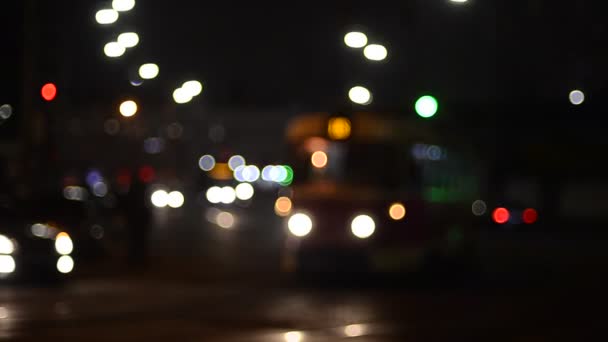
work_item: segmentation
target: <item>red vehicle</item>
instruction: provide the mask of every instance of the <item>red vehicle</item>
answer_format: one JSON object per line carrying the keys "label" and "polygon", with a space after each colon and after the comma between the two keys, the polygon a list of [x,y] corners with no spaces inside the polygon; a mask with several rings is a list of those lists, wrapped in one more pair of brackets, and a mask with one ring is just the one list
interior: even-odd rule
{"label": "red vehicle", "polygon": [[471,204],[480,197],[481,167],[471,161],[470,149],[442,139],[425,126],[425,122],[411,122],[395,117],[366,113],[355,113],[348,116],[335,116],[325,113],[312,113],[298,116],[288,125],[287,136],[294,175],[290,208],[282,208],[288,235],[285,247],[284,266],[289,270],[331,271],[340,269],[351,270],[406,271],[421,268],[431,257],[460,255],[475,224],[475,217],[471,211]]}

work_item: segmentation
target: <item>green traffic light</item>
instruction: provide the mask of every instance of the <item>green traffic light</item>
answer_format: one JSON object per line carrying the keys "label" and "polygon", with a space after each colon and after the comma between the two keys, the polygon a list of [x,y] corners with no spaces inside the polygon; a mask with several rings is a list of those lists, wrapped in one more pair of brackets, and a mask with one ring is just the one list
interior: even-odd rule
{"label": "green traffic light", "polygon": [[415,109],[417,113],[420,117],[427,118],[433,117],[437,112],[439,107],[438,102],[433,96],[426,95],[421,97],[417,100],[415,105]]}

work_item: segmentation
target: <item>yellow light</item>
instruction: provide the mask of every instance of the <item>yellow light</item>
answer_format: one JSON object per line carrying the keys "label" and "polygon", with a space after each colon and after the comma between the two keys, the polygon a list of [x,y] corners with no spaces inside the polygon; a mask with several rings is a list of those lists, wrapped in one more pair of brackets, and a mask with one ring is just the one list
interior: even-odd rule
{"label": "yellow light", "polygon": [[121,115],[125,117],[131,117],[137,113],[138,108],[137,104],[133,101],[128,101],[121,103],[119,110]]}
{"label": "yellow light", "polygon": [[322,151],[317,151],[312,154],[311,158],[311,162],[314,167],[319,168],[323,168],[327,166],[328,161],[328,157],[326,153]]}
{"label": "yellow light", "polygon": [[340,117],[336,118],[329,119],[328,130],[328,134],[331,139],[336,140],[343,140],[349,138],[351,133],[351,122],[347,118]]}
{"label": "yellow light", "polygon": [[404,205],[400,203],[395,203],[393,204],[392,204],[389,210],[389,214],[392,219],[395,220],[402,220],[406,215],[406,209]]}
{"label": "yellow light", "polygon": [[210,170],[209,175],[212,179],[219,180],[228,180],[232,179],[233,174],[229,167],[230,166],[226,163],[216,163],[214,169]]}
{"label": "yellow light", "polygon": [[283,217],[287,216],[291,213],[292,207],[292,201],[287,197],[280,197],[276,200],[275,205],[275,213],[279,216],[283,216]]}

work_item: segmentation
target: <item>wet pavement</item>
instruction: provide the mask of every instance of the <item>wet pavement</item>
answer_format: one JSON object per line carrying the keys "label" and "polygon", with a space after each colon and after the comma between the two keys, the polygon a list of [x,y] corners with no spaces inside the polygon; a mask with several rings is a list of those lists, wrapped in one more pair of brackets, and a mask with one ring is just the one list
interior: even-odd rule
{"label": "wet pavement", "polygon": [[153,279],[115,278],[77,280],[61,288],[40,288],[13,286],[0,288],[0,340],[15,341],[261,341],[273,342],[340,341],[564,341],[598,340],[604,329],[606,315],[595,309],[605,308],[604,302],[596,292],[571,289],[553,290],[543,289],[491,290],[479,288],[432,288],[401,286],[351,286],[347,284],[303,286],[291,282],[270,285],[189,281],[174,281]]}

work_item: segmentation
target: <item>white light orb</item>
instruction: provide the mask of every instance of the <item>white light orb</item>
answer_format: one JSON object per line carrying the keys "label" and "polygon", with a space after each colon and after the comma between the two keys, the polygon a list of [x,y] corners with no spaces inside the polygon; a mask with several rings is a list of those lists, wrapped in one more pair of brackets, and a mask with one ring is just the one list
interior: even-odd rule
{"label": "white light orb", "polygon": [[348,32],[344,37],[344,41],[347,46],[353,48],[361,48],[367,45],[368,39],[366,35],[364,33],[360,32]]}
{"label": "white light orb", "polygon": [[381,61],[387,58],[388,52],[386,48],[382,45],[378,44],[370,44],[364,48],[364,56],[368,59],[374,61]]}
{"label": "white light orb", "polygon": [[312,222],[311,218],[307,215],[303,213],[297,213],[290,217],[288,224],[288,229],[294,236],[299,237],[303,237],[307,235],[311,232],[312,228]]}
{"label": "white light orb", "polygon": [[67,274],[73,271],[74,267],[74,261],[72,257],[65,255],[59,258],[56,265],[57,269],[60,273]]}
{"label": "white light orb", "polygon": [[111,24],[117,21],[119,17],[119,13],[116,10],[112,9],[104,9],[97,11],[95,15],[96,22],[102,25],[106,25]]}
{"label": "white light orb", "polygon": [[183,195],[180,191],[173,191],[168,194],[168,205],[172,208],[178,208],[182,207],[185,201],[185,199]]}
{"label": "white light orb", "polygon": [[570,92],[569,97],[570,102],[574,105],[581,105],[585,100],[585,95],[582,91],[578,90],[574,90]]}
{"label": "white light orb", "polygon": [[360,86],[356,86],[352,88],[351,88],[348,94],[350,100],[355,103],[357,104],[366,105],[371,103],[372,97],[371,93],[369,90],[364,87]]}
{"label": "white light orb", "polygon": [[174,101],[178,104],[184,104],[189,102],[192,100],[192,96],[189,91],[186,90],[182,88],[177,88],[173,93],[173,97]]}
{"label": "white light orb", "polygon": [[135,0],[113,0],[112,3],[112,8],[116,11],[120,12],[124,12],[132,10],[135,6]]}
{"label": "white light orb", "polygon": [[56,236],[55,241],[55,248],[57,252],[58,253],[62,255],[67,255],[71,253],[72,253],[74,247],[73,244],[72,240],[68,234],[64,232],[61,232]]}
{"label": "white light orb", "polygon": [[146,79],[147,80],[156,78],[159,74],[159,68],[157,64],[153,63],[148,63],[141,65],[139,69],[139,75],[142,79]]}
{"label": "white light orb", "polygon": [[211,203],[216,204],[221,202],[223,193],[222,189],[216,186],[213,186],[207,190],[206,195],[207,200]]}
{"label": "white light orb", "polygon": [[155,190],[151,196],[151,201],[154,206],[158,208],[163,208],[167,206],[169,202],[169,194],[164,190]]}
{"label": "white light orb", "polygon": [[368,238],[374,233],[375,229],[375,222],[370,216],[366,215],[359,215],[353,219],[351,225],[351,229],[354,235],[359,238],[363,239]]}
{"label": "white light orb", "polygon": [[221,188],[221,198],[220,202],[225,204],[229,204],[233,203],[236,199],[236,193],[235,189],[229,186],[224,186],[226,187]]}
{"label": "white light orb", "polygon": [[134,116],[137,112],[138,108],[137,103],[131,100],[127,100],[129,101],[125,101],[120,105],[119,110],[121,115],[125,117],[130,117]]}
{"label": "white light orb", "polygon": [[238,199],[243,200],[247,200],[251,199],[254,195],[255,191],[252,185],[248,183],[241,183],[235,188],[236,196]]}
{"label": "white light orb", "polygon": [[117,39],[117,43],[126,49],[127,48],[131,48],[136,46],[139,42],[139,37],[137,33],[133,32],[127,32],[120,34]]}
{"label": "white light orb", "polygon": [[183,84],[181,88],[185,90],[191,97],[193,97],[197,96],[202,92],[203,88],[202,84],[198,81],[192,80],[194,81],[188,81]]}
{"label": "white light orb", "polygon": [[108,42],[104,47],[104,54],[108,57],[112,58],[116,58],[121,56],[125,53],[126,49],[121,45],[117,42]]}

